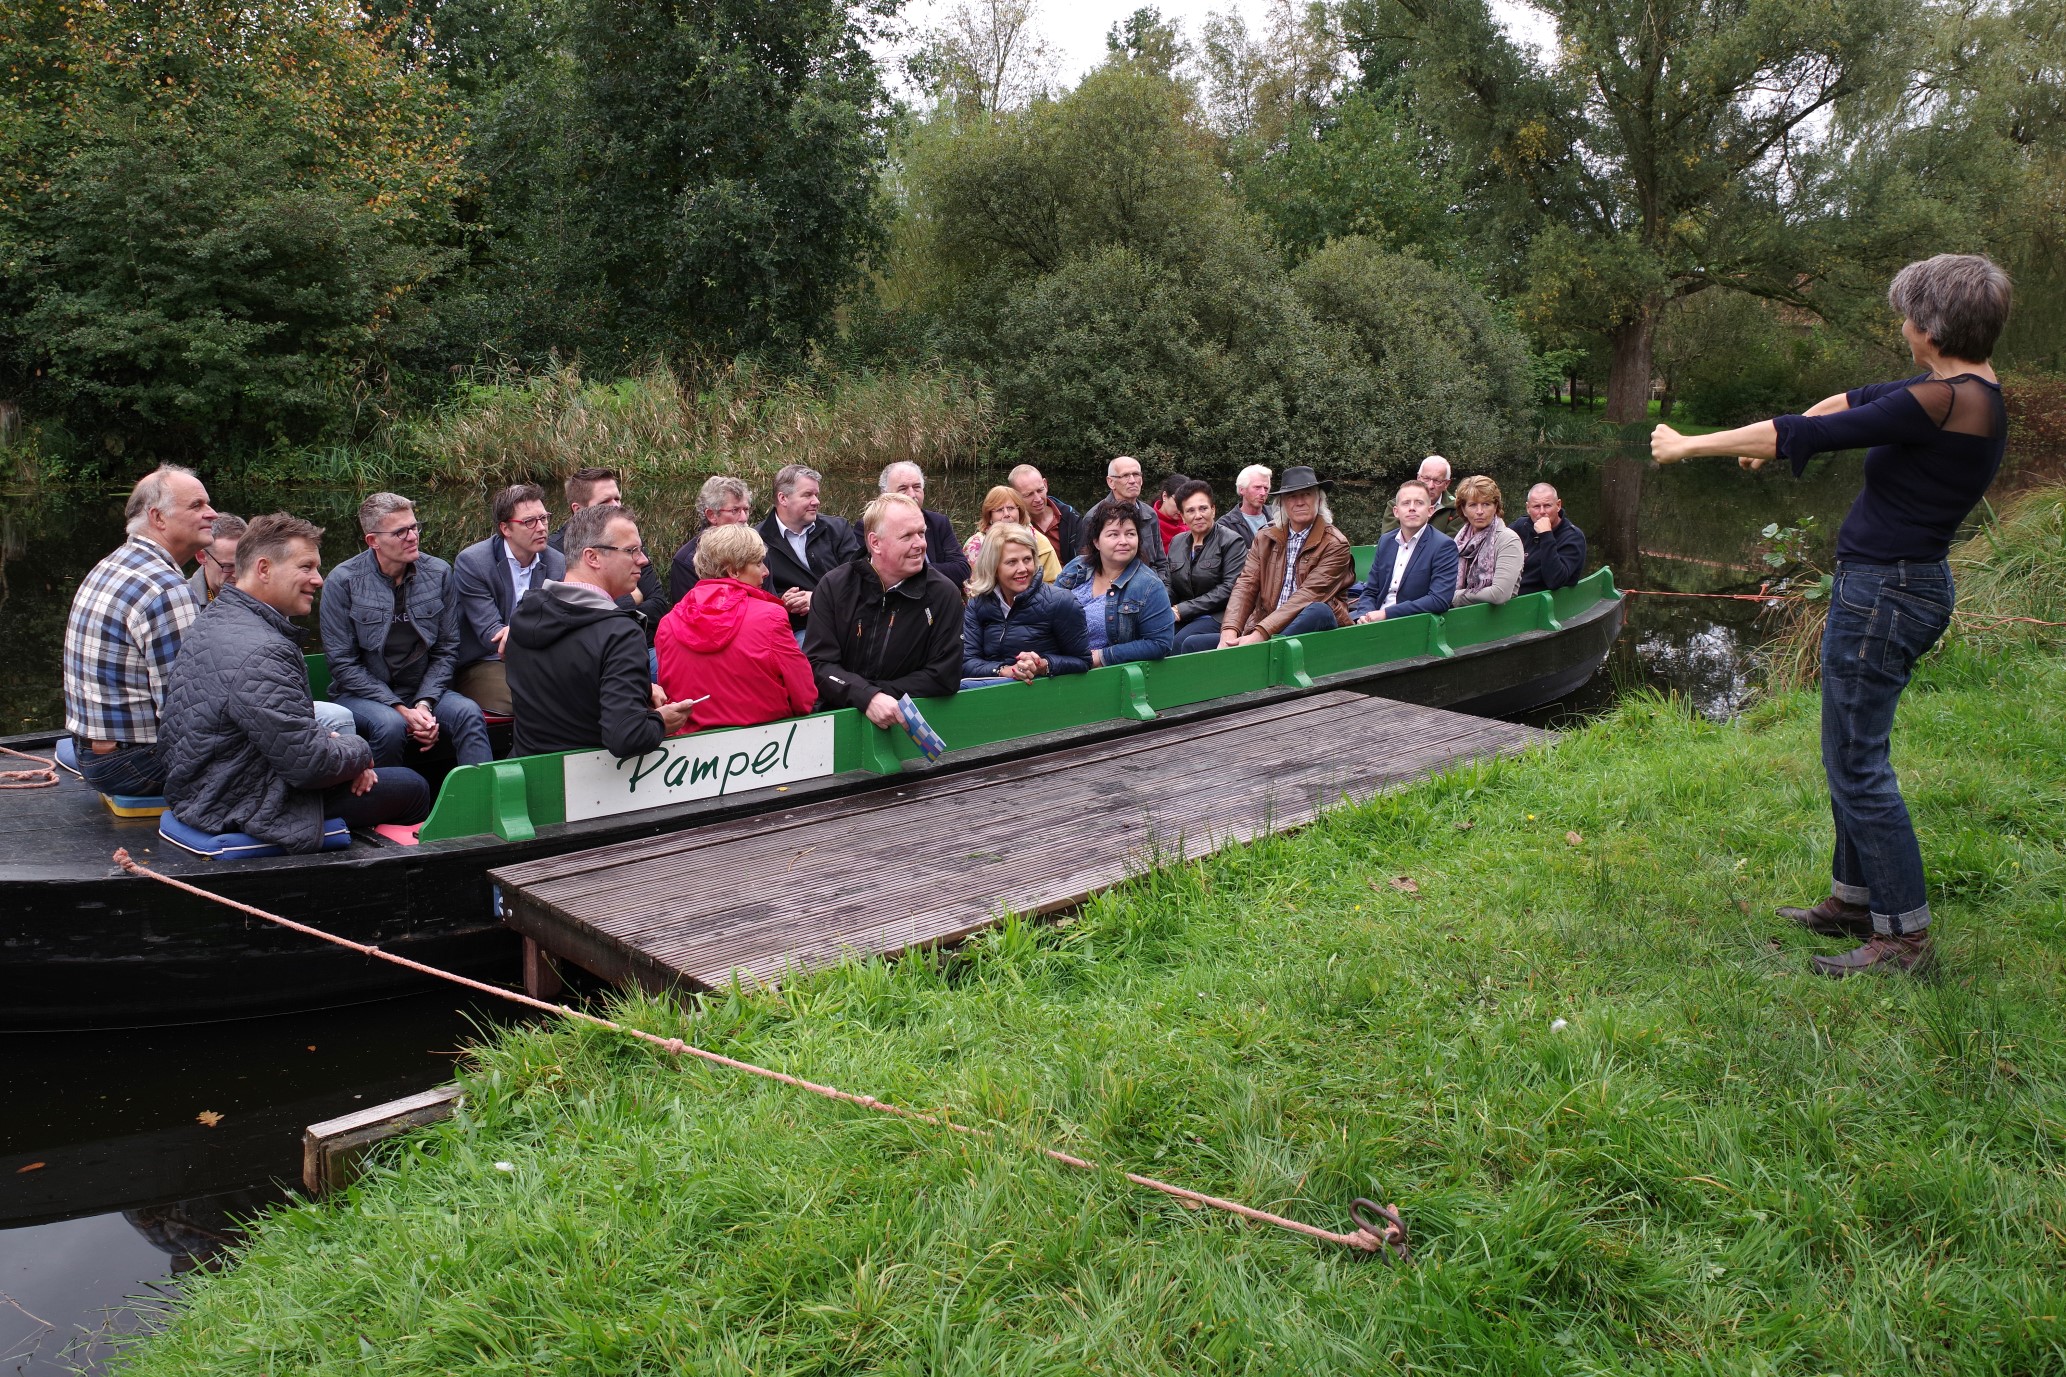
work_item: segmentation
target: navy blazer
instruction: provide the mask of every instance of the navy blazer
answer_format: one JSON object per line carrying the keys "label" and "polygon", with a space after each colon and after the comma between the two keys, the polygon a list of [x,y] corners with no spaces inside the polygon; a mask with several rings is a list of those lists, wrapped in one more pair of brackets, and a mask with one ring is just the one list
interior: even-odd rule
{"label": "navy blazer", "polygon": [[[493,636],[506,626],[517,600],[503,539],[499,533],[460,551],[453,562],[454,582],[460,615],[460,639],[456,665],[460,669],[476,662],[501,658],[493,645]],[[548,546],[537,555],[542,567],[533,575],[532,590],[540,589],[546,580],[563,580],[566,568],[565,557]]]}
{"label": "navy blazer", "polygon": [[[1429,525],[1416,542],[1400,583],[1398,599],[1386,613],[1386,620],[1423,613],[1439,615],[1449,610],[1456,592],[1458,559],[1453,539]],[[1399,549],[1396,529],[1386,532],[1377,545],[1364,590],[1352,608],[1352,617],[1358,618],[1381,608]]]}
{"label": "navy blazer", "polygon": [[972,573],[971,564],[964,552],[962,543],[955,534],[950,518],[943,513],[929,509],[922,509],[927,533],[927,561],[960,587],[968,581]]}

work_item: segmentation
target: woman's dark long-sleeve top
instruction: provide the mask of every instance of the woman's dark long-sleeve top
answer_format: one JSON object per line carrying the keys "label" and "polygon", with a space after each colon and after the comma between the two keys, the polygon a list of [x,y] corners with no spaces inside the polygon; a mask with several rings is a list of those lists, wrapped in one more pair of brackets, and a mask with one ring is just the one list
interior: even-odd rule
{"label": "woman's dark long-sleeve top", "polygon": [[1865,484],[1839,530],[1836,559],[1878,564],[1944,560],[1958,528],[1996,476],[2003,456],[2007,423],[1999,386],[1969,374],[1942,380],[1924,376],[1866,386],[1848,392],[1849,410],[1823,416],[1786,415],[1775,418],[1778,455],[1788,460],[1797,477],[1815,453],[1869,446],[1864,465]]}

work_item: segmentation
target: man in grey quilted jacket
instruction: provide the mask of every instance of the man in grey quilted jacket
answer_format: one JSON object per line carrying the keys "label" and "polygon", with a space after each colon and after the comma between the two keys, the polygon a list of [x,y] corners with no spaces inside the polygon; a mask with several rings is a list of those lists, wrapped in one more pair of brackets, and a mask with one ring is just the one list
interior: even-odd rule
{"label": "man in grey quilted jacket", "polygon": [[405,767],[374,768],[368,742],[329,731],[316,717],[297,627],[288,619],[308,614],[323,580],[319,572],[321,528],[283,512],[251,520],[238,546],[235,577],[190,627],[169,676],[162,735],[170,744],[165,796],[174,818],[209,834],[241,832],[296,853],[320,850],[325,818],[341,818],[354,828],[421,821],[429,813],[430,793],[425,779]]}

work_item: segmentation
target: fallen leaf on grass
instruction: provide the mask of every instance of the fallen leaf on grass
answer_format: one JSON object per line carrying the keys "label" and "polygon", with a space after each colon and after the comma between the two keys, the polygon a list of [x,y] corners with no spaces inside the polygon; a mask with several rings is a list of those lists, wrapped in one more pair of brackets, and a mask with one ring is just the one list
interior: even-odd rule
{"label": "fallen leaf on grass", "polygon": [[1565,835],[1565,840],[1567,844],[1574,847],[1583,845],[1584,840],[1582,834],[1577,831],[1568,831]]}
{"label": "fallen leaf on grass", "polygon": [[1748,915],[1751,911],[1751,905],[1748,900],[1739,898],[1735,902],[1735,906],[1741,914]]}
{"label": "fallen leaf on grass", "polygon": [[221,1122],[224,1116],[218,1112],[210,1110],[202,1110],[196,1116],[196,1120],[205,1127],[215,1127]]}
{"label": "fallen leaf on grass", "polygon": [[24,1174],[42,1169],[48,1164],[42,1161],[38,1161],[27,1164],[16,1169],[16,1174]]}
{"label": "fallen leaf on grass", "polygon": [[[1389,880],[1389,887],[1401,893],[1416,896],[1419,892],[1419,885],[1409,876],[1397,876]],[[1373,882],[1372,889],[1376,888]]]}
{"label": "fallen leaf on grass", "polygon": [[1454,825],[1456,830],[1460,832],[1466,832],[1473,829],[1476,826],[1474,820],[1466,820],[1458,822]]}

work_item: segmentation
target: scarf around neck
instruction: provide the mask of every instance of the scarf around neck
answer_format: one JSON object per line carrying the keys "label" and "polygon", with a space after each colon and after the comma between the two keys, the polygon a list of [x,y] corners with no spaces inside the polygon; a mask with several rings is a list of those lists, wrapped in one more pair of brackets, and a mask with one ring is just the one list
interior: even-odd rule
{"label": "scarf around neck", "polygon": [[1496,518],[1481,529],[1468,527],[1455,538],[1459,569],[1458,590],[1481,591],[1490,588],[1494,578],[1496,562],[1496,534],[1502,523]]}

